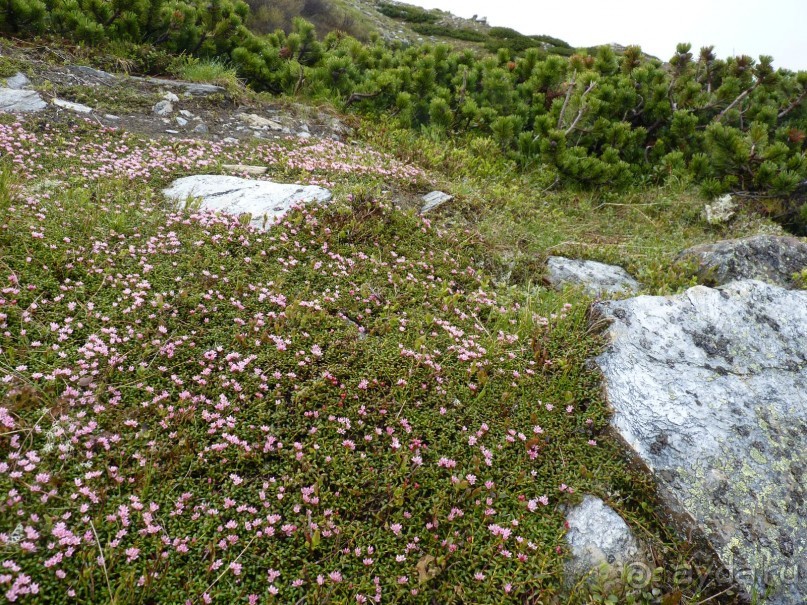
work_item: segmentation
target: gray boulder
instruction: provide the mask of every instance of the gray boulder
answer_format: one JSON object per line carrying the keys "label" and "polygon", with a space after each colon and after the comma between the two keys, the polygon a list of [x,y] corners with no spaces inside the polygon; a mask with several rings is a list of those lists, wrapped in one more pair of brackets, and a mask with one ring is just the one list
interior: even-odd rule
{"label": "gray boulder", "polygon": [[698,273],[702,281],[708,285],[722,285],[733,281],[745,279],[756,279],[779,285],[790,287],[792,283],[792,275],[807,267],[807,243],[794,237],[761,235],[738,239],[726,240],[711,244],[696,246],[688,249],[681,253],[678,260],[695,260],[698,264]]}
{"label": "gray boulder", "polygon": [[578,260],[552,256],[547,259],[547,280],[550,285],[558,289],[568,285],[580,287],[588,294],[592,296],[628,294],[638,293],[642,286],[622,268],[594,261]]}
{"label": "gray boulder", "polygon": [[600,499],[592,496],[585,496],[583,502],[569,511],[567,517],[569,528],[565,538],[570,547],[571,557],[566,565],[567,580],[576,580],[589,576],[593,578],[603,575],[612,575],[621,576],[622,569],[627,565],[634,564],[643,565],[643,550],[626,523],[617,513]]}
{"label": "gray boulder", "polygon": [[0,88],[0,112],[17,113],[30,113],[42,111],[48,106],[37,91],[4,88]]}
{"label": "gray boulder", "polygon": [[644,297],[599,303],[593,307],[594,316],[610,320],[610,346],[595,360],[603,374],[607,399],[613,409],[612,427],[655,476],[668,511],[687,529],[694,529],[704,538],[720,562],[747,593],[770,591],[770,605],[793,605],[807,603],[807,292],[789,290],[757,281],[739,281],[715,290],[700,285],[673,297]]}
{"label": "gray boulder", "polygon": [[329,190],[320,187],[252,180],[232,176],[212,175],[201,175],[182,178],[175,181],[163,192],[167,197],[183,202],[191,198],[202,198],[202,209],[212,210],[236,215],[251,214],[251,225],[258,229],[269,229],[276,220],[283,217],[292,207],[305,203],[325,203],[333,197]]}

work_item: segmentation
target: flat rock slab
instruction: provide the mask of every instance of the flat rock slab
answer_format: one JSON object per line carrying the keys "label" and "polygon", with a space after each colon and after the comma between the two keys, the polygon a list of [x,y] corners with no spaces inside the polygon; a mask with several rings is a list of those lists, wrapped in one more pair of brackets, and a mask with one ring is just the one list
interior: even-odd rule
{"label": "flat rock slab", "polygon": [[623,519],[600,499],[588,494],[581,503],[568,512],[567,517],[569,528],[565,538],[570,547],[571,557],[566,566],[567,579],[574,580],[588,576],[596,577],[603,569],[609,569],[618,573],[625,566],[643,559],[642,550],[630,529]]}
{"label": "flat rock slab", "polygon": [[250,214],[252,227],[264,230],[270,228],[276,220],[288,213],[295,206],[307,203],[325,203],[333,197],[329,190],[320,187],[252,180],[232,176],[210,175],[200,175],[182,178],[175,181],[163,192],[167,197],[184,202],[190,197],[202,199],[202,209],[218,211],[236,215]]}
{"label": "flat rock slab", "polygon": [[112,84],[119,80],[119,77],[114,74],[86,66],[70,66],[68,71],[81,78],[84,83],[91,85],[101,83],[108,84]]}
{"label": "flat rock slab", "polygon": [[30,113],[42,111],[48,106],[37,91],[12,89],[8,88],[0,88],[0,112],[19,113]]}
{"label": "flat rock slab", "polygon": [[54,106],[72,111],[77,113],[81,113],[88,114],[93,112],[93,109],[91,107],[81,104],[56,98],[54,98],[52,102]]}
{"label": "flat rock slab", "polygon": [[132,76],[132,79],[146,82],[150,84],[172,88],[182,88],[186,92],[194,96],[204,96],[216,93],[224,93],[225,89],[220,86],[208,84],[188,82],[184,81],[150,77],[143,78]]}
{"label": "flat rock slab", "polygon": [[699,263],[698,275],[708,285],[721,285],[734,281],[746,279],[755,279],[788,287],[792,286],[792,275],[807,267],[807,243],[795,237],[763,235],[739,239],[726,240],[711,244],[690,248],[681,253],[679,260],[694,259]]}
{"label": "flat rock slab", "polygon": [[790,290],[758,281],[739,281],[715,290],[699,285],[678,296],[637,298],[599,303],[593,307],[593,314],[612,321],[608,332],[611,344],[596,361],[603,373],[607,398],[613,410],[612,427],[656,477],[660,494],[675,520],[702,535],[722,564],[747,593],[772,591],[766,604],[791,605],[807,603],[807,292]]}
{"label": "flat rock slab", "polygon": [[424,214],[435,209],[440,206],[453,200],[453,196],[450,195],[441,191],[433,191],[421,197],[424,203],[421,209],[421,214]]}
{"label": "flat rock slab", "polygon": [[564,257],[552,257],[547,258],[547,280],[551,286],[560,289],[567,285],[580,287],[588,294],[592,296],[628,294],[638,293],[642,286],[621,267],[606,264],[594,261],[569,259]]}

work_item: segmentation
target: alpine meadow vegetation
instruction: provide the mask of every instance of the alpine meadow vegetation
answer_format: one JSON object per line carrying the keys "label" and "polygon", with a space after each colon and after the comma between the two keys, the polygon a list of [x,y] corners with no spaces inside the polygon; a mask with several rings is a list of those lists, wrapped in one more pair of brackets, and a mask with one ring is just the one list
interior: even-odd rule
{"label": "alpine meadow vegetation", "polygon": [[[680,44],[668,63],[646,56],[639,47],[575,49],[553,36],[527,36],[505,28],[458,29],[425,9],[380,1],[381,14],[451,42],[415,44],[371,33],[346,3],[317,1],[165,0],[0,0],[0,45],[55,48],[92,66],[220,84],[239,111],[281,103],[334,107],[357,126],[351,141],[288,136],[234,140],[148,136],[71,114],[58,119],[0,114],[0,594],[7,602],[148,604],[393,603],[433,604],[572,603],[684,604],[737,602],[737,594],[717,581],[710,562],[660,511],[652,478],[626,458],[624,445],[612,435],[599,376],[588,363],[604,346],[583,292],[545,288],[541,268],[550,253],[619,263],[641,280],[648,295],[676,293],[696,282],[690,266],[672,261],[687,246],[755,233],[806,230],[807,73],[774,68],[772,57],[718,59],[713,49]],[[322,185],[334,191],[330,204],[298,207],[264,231],[241,218],[170,201],[160,191],[176,177],[226,173],[225,165],[266,167],[261,179]],[[617,509],[653,554],[647,578],[569,583],[563,574],[568,555],[566,512],[590,493]],[[99,91],[70,82],[51,85],[60,96],[118,114],[149,112],[155,99],[132,91]],[[745,201],[730,224],[708,225],[700,218],[704,199],[725,191]],[[450,207],[422,216],[405,202],[439,186],[456,196]],[[0,79],[28,69],[25,60],[0,56]]]}
{"label": "alpine meadow vegetation", "polygon": [[[80,43],[150,45],[168,52],[226,60],[253,89],[330,101],[340,107],[394,122],[402,127],[435,131],[446,137],[464,133],[493,138],[502,152],[526,168],[539,163],[554,168],[562,181],[590,187],[661,183],[671,178],[692,180],[709,196],[733,190],[787,198],[807,179],[807,108],[807,73],[774,68],[772,56],[718,58],[711,46],[694,53],[690,44],[680,43],[668,63],[645,56],[639,47],[629,46],[619,55],[608,46],[563,56],[555,50],[572,51],[561,41],[547,36],[527,37],[505,28],[493,28],[485,35],[494,54],[455,49],[443,44],[410,45],[385,41],[375,34],[366,44],[335,29],[319,40],[314,25],[300,18],[270,34],[258,35],[249,29],[250,7],[240,0],[152,0],[101,2],[86,0],[4,0],[0,8],[0,28],[16,35],[49,33],[66,36]],[[380,10],[416,25],[436,26],[432,12],[382,2]],[[787,204],[784,220],[800,228],[801,197]]]}

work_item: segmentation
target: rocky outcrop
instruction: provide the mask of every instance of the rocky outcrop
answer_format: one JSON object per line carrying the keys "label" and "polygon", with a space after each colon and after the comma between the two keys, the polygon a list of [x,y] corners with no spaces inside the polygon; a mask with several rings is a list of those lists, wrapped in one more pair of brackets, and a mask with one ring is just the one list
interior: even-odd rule
{"label": "rocky outcrop", "polygon": [[792,286],[792,275],[807,267],[807,243],[794,237],[762,235],[745,238],[720,241],[713,244],[703,245],[690,248],[681,253],[679,260],[695,260],[698,264],[698,273],[702,282],[708,285],[722,285],[733,281],[745,279],[755,279],[788,287]]}
{"label": "rocky outcrop", "polygon": [[594,577],[609,576],[621,577],[623,568],[630,564],[643,564],[643,550],[626,523],[617,513],[600,499],[592,496],[585,496],[583,502],[569,511],[567,515],[569,530],[565,537],[570,549],[571,556],[566,566],[566,575],[568,580],[575,580],[588,576]]}
{"label": "rocky outcrop", "polygon": [[638,292],[642,286],[622,268],[594,261],[578,260],[561,257],[549,257],[547,261],[547,282],[558,290],[566,286],[579,287],[588,294],[592,296],[611,296],[621,294],[632,294]]}
{"label": "rocky outcrop", "polygon": [[329,190],[316,186],[308,186],[293,184],[282,184],[269,181],[250,180],[233,176],[209,175],[200,175],[182,178],[175,181],[163,193],[168,197],[185,203],[189,198],[201,198],[201,208],[238,215],[251,214],[251,224],[257,229],[268,229],[280,218],[295,206],[305,203],[325,203],[333,197]]}
{"label": "rocky outcrop", "polygon": [[610,320],[610,346],[596,361],[603,373],[607,399],[613,409],[612,427],[657,478],[661,495],[672,515],[685,525],[697,529],[722,564],[746,592],[769,593],[773,605],[795,605],[807,602],[807,292],[792,291],[757,281],[738,281],[716,290],[699,285],[678,296],[637,298],[599,303],[593,309],[594,314]]}

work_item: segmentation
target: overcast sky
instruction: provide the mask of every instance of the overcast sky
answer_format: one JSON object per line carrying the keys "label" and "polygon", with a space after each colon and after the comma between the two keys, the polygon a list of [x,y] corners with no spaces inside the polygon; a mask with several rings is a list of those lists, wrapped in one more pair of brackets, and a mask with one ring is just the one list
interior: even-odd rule
{"label": "overcast sky", "polygon": [[701,46],[714,45],[720,58],[736,54],[748,54],[755,58],[762,54],[773,55],[775,66],[807,71],[807,0],[638,0],[405,0],[412,4],[449,11],[461,17],[486,16],[490,24],[511,27],[525,34],[548,34],[565,40],[573,46],[591,46],[609,43],[640,44],[645,52],[665,60],[672,56],[677,42],[690,42],[696,55]]}

